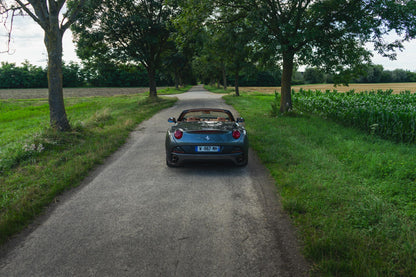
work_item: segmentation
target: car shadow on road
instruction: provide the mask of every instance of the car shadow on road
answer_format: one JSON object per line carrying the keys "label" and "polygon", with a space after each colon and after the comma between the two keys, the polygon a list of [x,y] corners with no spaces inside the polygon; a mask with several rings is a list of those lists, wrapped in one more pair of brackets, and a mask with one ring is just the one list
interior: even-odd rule
{"label": "car shadow on road", "polygon": [[182,174],[187,174],[192,175],[196,174],[201,175],[214,175],[212,174],[219,175],[227,176],[232,175],[240,175],[247,172],[247,167],[236,166],[233,162],[229,161],[210,162],[196,161],[191,161],[193,162],[188,162],[179,167],[174,168],[170,168],[171,170],[180,172]]}

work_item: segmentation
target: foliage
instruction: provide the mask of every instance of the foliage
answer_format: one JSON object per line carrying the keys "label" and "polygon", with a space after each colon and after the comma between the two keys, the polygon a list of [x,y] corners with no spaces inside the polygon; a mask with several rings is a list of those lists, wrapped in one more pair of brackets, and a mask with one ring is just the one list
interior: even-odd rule
{"label": "foliage", "polygon": [[245,119],[246,128],[250,136],[250,143],[274,178],[284,209],[290,214],[297,226],[304,246],[304,253],[312,263],[311,276],[413,276],[416,271],[416,209],[415,202],[416,196],[415,175],[416,161],[416,145],[395,143],[380,139],[316,116],[298,114],[290,117],[275,117],[267,116],[270,112],[270,103],[274,101],[274,95],[254,93],[251,95],[243,94],[242,97],[226,97],[228,103],[233,105]]}
{"label": "foliage", "polygon": [[381,65],[370,65],[365,71],[363,75],[353,81],[359,83],[389,83],[412,82],[416,82],[416,73],[406,70],[400,69],[396,69],[392,71],[388,70],[384,70]]}
{"label": "foliage", "polygon": [[[125,64],[116,64],[114,63],[101,61],[96,63],[84,63],[84,67],[81,71],[85,77],[87,86],[100,87],[144,87],[148,86],[149,82],[147,71],[141,65]],[[173,82],[170,76],[160,74],[156,74],[155,78],[158,85],[162,86],[173,85]]]}
{"label": "foliage", "polygon": [[399,142],[412,143],[416,142],[416,95],[409,92],[409,91],[398,94],[392,94],[392,90],[386,91],[375,91],[356,93],[352,91],[345,93],[339,93],[335,91],[327,91],[323,93],[320,91],[306,91],[301,89],[298,93],[293,93],[294,101],[294,106],[300,111],[308,112],[316,114],[326,118],[333,119],[346,125],[358,128],[368,133]]}
{"label": "foliage", "polygon": [[47,81],[47,72],[40,67],[29,64],[30,63],[26,61],[21,67],[17,67],[14,63],[8,63],[2,62],[0,69],[0,88],[44,88],[48,86]]}
{"label": "foliage", "polygon": [[325,76],[323,72],[319,70],[312,68],[306,68],[304,73],[303,78],[306,84],[312,84],[323,83],[327,80],[325,80]]}
{"label": "foliage", "polygon": [[[179,30],[174,30],[171,34],[170,48],[163,54],[162,59],[162,64],[161,68],[158,72],[165,73],[170,79],[174,80],[175,88],[177,88],[181,85],[190,84],[196,85],[197,83],[192,66],[192,60],[196,50],[192,48],[192,46],[182,42],[181,46],[178,41],[179,34]],[[160,84],[159,82],[156,83]]]}
{"label": "foliage", "polygon": [[83,72],[79,64],[72,62],[71,61],[68,65],[64,63],[63,63],[62,67],[63,83],[63,87],[80,87],[85,85],[85,77],[83,76]]}
{"label": "foliage", "polygon": [[62,192],[78,185],[83,178],[98,164],[124,143],[129,134],[139,122],[143,121],[162,109],[171,106],[177,100],[173,98],[163,99],[158,98],[154,101],[149,101],[145,95],[131,95],[127,96],[74,98],[66,99],[66,104],[73,129],[69,132],[58,132],[48,127],[48,105],[46,100],[0,100],[0,150],[0,242],[4,242],[7,237],[19,231],[58,195]]}
{"label": "foliage", "polygon": [[[336,83],[348,83],[363,71],[363,64],[370,62],[370,51],[365,48],[365,43],[373,43],[376,50],[386,56],[394,57],[394,51],[403,47],[402,42],[416,37],[416,3],[412,1],[386,1],[382,0],[370,1],[311,1],[307,0],[285,1],[274,1],[262,0],[258,1],[244,0],[231,1],[215,0],[218,7],[227,6],[234,8],[235,12],[243,15],[247,14],[247,18],[256,31],[256,40],[262,44],[264,49],[274,49],[273,57],[278,57],[282,62],[282,93],[280,109],[282,113],[292,108],[291,91],[291,84],[294,66],[296,62],[314,67],[318,67],[328,73],[332,74]],[[382,37],[394,30],[400,35],[402,39],[392,42],[386,42]]]}
{"label": "foliage", "polygon": [[[64,87],[82,87],[86,86],[105,87],[145,87],[149,85],[148,76],[146,70],[142,67],[129,64],[122,64],[118,65],[113,63],[85,64],[83,68],[78,64],[71,62],[68,65],[64,63],[62,67],[63,75],[63,83]],[[47,81],[47,69],[37,66],[29,64],[29,62],[25,62],[22,66],[17,66],[12,63],[2,63],[0,69],[0,88],[4,89],[13,88],[45,88],[48,86]],[[157,83],[161,86],[174,85],[170,75],[156,74]]]}
{"label": "foliage", "polygon": [[116,1],[104,0],[101,4],[91,8],[88,12],[83,14],[77,24],[73,25],[72,30],[76,33],[77,49],[77,53],[81,58],[94,63],[99,63],[104,60],[107,64],[112,63],[126,62],[136,64],[140,63],[147,71],[149,80],[150,96],[155,97],[157,96],[155,77],[157,69],[161,68],[162,56],[172,45],[169,39],[173,29],[172,21],[178,11],[175,6],[170,6],[162,0],[147,0],[143,1],[121,0]]}

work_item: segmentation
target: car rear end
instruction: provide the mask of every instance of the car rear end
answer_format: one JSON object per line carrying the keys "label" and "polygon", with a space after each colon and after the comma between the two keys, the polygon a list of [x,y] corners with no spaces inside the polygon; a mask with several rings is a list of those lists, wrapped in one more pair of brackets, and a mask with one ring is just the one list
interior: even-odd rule
{"label": "car rear end", "polygon": [[174,127],[167,133],[166,144],[166,158],[168,166],[179,166],[186,162],[195,161],[204,161],[227,160],[234,162],[237,165],[243,166],[247,164],[248,140],[246,132],[243,128],[239,128],[237,123],[222,123],[210,128],[206,126],[181,126],[180,124]]}

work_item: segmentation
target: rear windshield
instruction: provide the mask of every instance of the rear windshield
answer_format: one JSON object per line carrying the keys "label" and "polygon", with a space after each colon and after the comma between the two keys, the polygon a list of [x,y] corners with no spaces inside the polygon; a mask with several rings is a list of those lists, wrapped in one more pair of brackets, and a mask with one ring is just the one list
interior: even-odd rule
{"label": "rear windshield", "polygon": [[232,119],[228,113],[221,111],[190,111],[181,116],[183,117],[180,119],[185,122],[204,121],[221,121],[228,122],[232,121]]}

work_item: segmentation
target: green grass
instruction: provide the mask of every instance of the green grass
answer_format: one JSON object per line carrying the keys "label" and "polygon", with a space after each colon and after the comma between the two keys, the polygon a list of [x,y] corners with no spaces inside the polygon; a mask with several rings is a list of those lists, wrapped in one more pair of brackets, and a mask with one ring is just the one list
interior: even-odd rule
{"label": "green grass", "polygon": [[223,87],[214,86],[208,85],[204,85],[204,88],[210,91],[211,92],[215,93],[224,94],[234,93],[235,91],[233,87],[228,87],[228,89],[226,90],[223,89]]}
{"label": "green grass", "polygon": [[176,99],[159,98],[155,100],[150,100],[144,95],[130,95],[126,96],[71,98],[65,100],[66,110],[72,126],[72,131],[63,133],[53,131],[48,127],[49,119],[47,100],[0,100],[0,127],[1,131],[0,150],[0,243],[23,228],[50,203],[57,195],[70,188],[77,186],[89,172],[93,168],[121,146],[138,123],[150,117],[160,110],[173,105]]}
{"label": "green grass", "polygon": [[[163,90],[158,90],[157,94],[160,95],[167,95],[178,94],[187,92],[191,87],[192,89],[192,85],[185,85],[187,86],[176,88],[170,88],[170,87],[162,89]],[[148,92],[144,94],[147,95],[149,95],[149,92]]]}
{"label": "green grass", "polygon": [[292,217],[300,232],[300,237],[304,244],[304,254],[312,263],[312,275],[322,276],[416,276],[416,146],[390,142],[315,116],[294,113],[289,116],[271,117],[271,104],[274,100],[274,95],[263,95],[258,93],[252,95],[244,94],[240,97],[226,96],[227,102],[233,105],[245,119],[251,145],[256,151],[275,179],[278,191],[282,198],[283,207]]}

